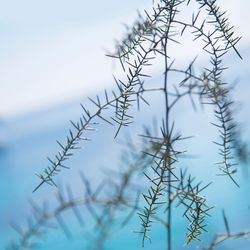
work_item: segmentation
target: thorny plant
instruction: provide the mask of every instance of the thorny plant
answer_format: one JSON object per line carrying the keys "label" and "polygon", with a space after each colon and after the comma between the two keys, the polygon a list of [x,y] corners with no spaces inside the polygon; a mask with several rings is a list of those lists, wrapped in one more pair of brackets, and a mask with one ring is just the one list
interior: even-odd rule
{"label": "thorny plant", "polygon": [[[223,64],[223,57],[231,50],[236,52],[237,57],[242,58],[235,46],[241,38],[234,35],[234,27],[230,25],[225,12],[218,7],[216,0],[162,0],[155,3],[153,9],[140,15],[132,28],[127,28],[127,33],[121,41],[116,43],[116,51],[108,56],[119,60],[126,79],[113,78],[117,88],[111,92],[104,90],[104,95],[89,99],[94,106],[95,110],[90,110],[82,105],[83,113],[78,122],[71,122],[73,127],[69,132],[65,144],[58,142],[61,149],[55,156],[54,160],[49,158],[50,165],[39,175],[40,183],[35,187],[34,192],[46,184],[57,187],[55,178],[64,168],[68,168],[66,162],[73,154],[74,150],[80,148],[79,144],[83,141],[91,141],[86,135],[89,131],[94,131],[97,123],[101,121],[115,127],[114,138],[118,136],[123,127],[128,127],[135,119],[132,110],[136,105],[139,111],[142,103],[149,105],[151,101],[145,97],[148,92],[152,95],[162,92],[163,100],[164,114],[160,114],[162,119],[161,126],[153,132],[146,128],[141,136],[143,143],[140,150],[129,141],[129,147],[131,151],[131,161],[125,161],[126,169],[122,172],[118,169],[118,178],[109,179],[99,186],[93,191],[87,178],[82,177],[86,192],[80,199],[74,199],[70,188],[67,197],[63,195],[60,189],[58,197],[59,201],[58,207],[50,211],[45,207],[40,207],[32,203],[33,213],[33,218],[26,229],[13,225],[20,235],[19,241],[11,242],[10,249],[30,249],[35,247],[36,240],[45,230],[51,220],[55,219],[68,236],[70,232],[61,216],[65,210],[72,209],[81,224],[83,219],[78,209],[79,206],[85,206],[95,220],[98,233],[93,249],[102,249],[112,230],[112,225],[117,222],[117,216],[123,214],[125,210],[128,214],[121,224],[126,224],[136,212],[141,222],[141,229],[134,231],[140,234],[143,247],[146,239],[150,239],[150,235],[154,222],[158,222],[166,228],[167,242],[166,249],[172,250],[173,206],[182,207],[183,211],[183,216],[187,221],[187,229],[186,233],[187,243],[200,239],[200,235],[206,231],[206,221],[212,208],[203,192],[211,183],[203,184],[187,173],[181,166],[181,158],[186,155],[186,150],[180,150],[182,140],[188,140],[189,137],[176,132],[173,110],[182,99],[189,97],[193,107],[208,105],[213,109],[215,121],[210,121],[218,130],[218,140],[214,142],[218,148],[218,152],[221,159],[215,164],[219,166],[219,175],[224,175],[230,178],[235,185],[239,187],[236,176],[237,168],[237,159],[245,161],[247,155],[244,143],[240,141],[238,125],[233,116],[234,103],[231,94],[231,85],[223,81],[223,72],[227,69]],[[185,69],[174,67],[176,59],[172,57],[171,45],[184,46],[179,42],[187,34],[191,35],[194,41],[199,41],[202,46],[200,54],[209,57],[202,70],[195,70],[197,62],[197,57],[188,64]],[[161,86],[145,80],[150,76],[145,69],[153,66],[158,60],[163,61],[163,82]],[[226,227],[226,234],[217,235],[208,247],[203,249],[212,249],[226,239],[247,236],[249,231],[233,234],[229,231],[228,222],[224,214],[224,220]],[[148,187],[141,185],[134,186],[134,181],[140,173],[144,173],[144,178],[149,181]],[[192,5],[196,6],[195,10],[190,12],[188,17],[182,15],[184,8],[188,9]],[[103,190],[113,190],[108,196],[103,194]],[[180,78],[171,78],[173,74]],[[144,201],[138,201],[141,196]],[[172,79],[182,79],[177,81]]]}

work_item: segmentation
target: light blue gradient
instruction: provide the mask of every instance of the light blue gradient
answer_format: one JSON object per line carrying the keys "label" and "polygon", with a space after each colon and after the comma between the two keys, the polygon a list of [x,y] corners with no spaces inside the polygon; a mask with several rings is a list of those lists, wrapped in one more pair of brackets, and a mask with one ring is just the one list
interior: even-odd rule
{"label": "light blue gradient", "polygon": [[[44,200],[54,201],[56,191],[46,186],[42,188],[36,193],[32,194],[32,190],[37,183],[37,179],[34,174],[44,168],[47,164],[46,156],[52,156],[58,149],[55,140],[64,141],[67,131],[70,126],[69,120],[77,120],[81,112],[79,104],[83,99],[79,100],[22,117],[10,119],[4,123],[7,130],[8,136],[0,156],[0,161],[2,170],[0,194],[2,198],[0,207],[2,212],[0,227],[0,244],[4,246],[11,239],[16,239],[15,234],[8,225],[9,220],[25,225],[25,218],[29,213],[28,199],[31,198],[40,203]],[[176,109],[175,118],[180,123],[184,122],[183,132],[195,133],[198,129],[204,137],[191,140],[188,146],[190,154],[202,154],[200,159],[191,159],[182,163],[198,178],[206,181],[211,180],[215,183],[207,190],[210,205],[215,205],[208,228],[210,233],[203,235],[204,244],[210,240],[214,232],[224,231],[221,210],[225,207],[230,219],[232,230],[236,231],[247,228],[250,224],[248,207],[250,203],[248,192],[249,184],[244,177],[245,171],[240,171],[237,177],[241,185],[241,189],[237,189],[227,178],[216,177],[217,170],[212,166],[213,159],[216,155],[216,149],[211,142],[213,130],[211,126],[203,127],[204,121],[209,120],[205,113],[195,114],[191,111],[185,111]],[[119,155],[120,147],[112,142],[113,127],[102,126],[93,135],[94,142],[84,144],[84,148],[75,153],[75,156],[67,163],[73,170],[63,172],[59,178],[61,183],[69,183],[77,193],[81,192],[82,187],[78,174],[79,168],[91,178],[93,184],[100,181],[103,177],[102,168],[117,164],[118,160],[114,155]],[[238,78],[239,83],[235,92],[235,98],[243,103],[242,109],[238,115],[244,126],[244,138],[249,141],[250,136],[249,129],[250,120],[247,112],[250,102],[248,95],[250,88],[248,82],[250,74],[246,69],[249,59],[249,50],[242,48],[242,54],[246,61],[235,60],[234,67],[239,70],[231,70],[226,76],[230,79]],[[42,249],[89,249],[81,247],[86,244],[86,230],[88,231],[93,227],[81,229],[70,213],[65,213],[65,219],[75,238],[71,241],[67,240],[61,230],[55,230],[49,231],[42,245]],[[138,235],[131,232],[138,229],[139,222],[136,216],[132,223],[121,231],[117,230],[107,245],[107,249],[113,250],[120,249],[141,249]],[[176,215],[173,219],[174,223],[173,235],[174,239],[174,250],[180,249],[186,241],[182,230],[186,222]],[[145,107],[146,112],[139,113],[137,120],[138,126],[132,126],[132,131],[141,132],[141,124],[146,120],[150,121],[153,116],[158,113],[160,115],[158,106],[159,98],[155,97],[152,101],[152,111]],[[155,226],[152,235],[152,246],[148,243],[145,249],[162,249],[165,244],[165,233],[160,226]],[[249,241],[240,240],[224,243],[220,249],[234,249],[248,250]],[[85,224],[88,225],[89,218],[87,214]],[[194,249],[195,244],[185,249]],[[200,120],[194,120],[197,114]]]}
{"label": "light blue gradient", "polygon": [[[4,132],[4,138],[0,143],[0,197],[0,250],[4,248],[11,239],[17,239],[17,235],[9,225],[10,220],[26,226],[26,218],[30,213],[28,202],[30,197],[41,204],[45,200],[54,201],[56,190],[46,186],[34,194],[31,193],[37,183],[36,172],[40,172],[48,164],[46,156],[52,156],[59,150],[55,140],[64,141],[70,126],[69,120],[77,120],[81,113],[80,102],[84,104],[86,97],[71,102],[63,101],[56,106],[52,106],[47,109],[41,109],[25,115],[8,117],[1,122],[0,134]],[[78,0],[70,1],[33,1],[1,1],[0,16],[0,45],[2,49],[0,53],[0,62],[4,65],[9,58],[30,49],[43,40],[48,40],[57,33],[74,30],[99,24],[104,21],[108,23],[137,8],[140,9],[152,1],[113,1],[82,1]],[[208,228],[210,232],[203,236],[204,244],[210,241],[214,232],[224,231],[221,211],[224,206],[232,224],[232,230],[236,232],[246,228],[250,228],[250,212],[248,208],[250,204],[249,191],[250,185],[246,178],[247,171],[243,170],[238,173],[241,189],[236,189],[228,179],[215,176],[216,170],[212,165],[213,159],[216,153],[211,137],[213,130],[203,127],[204,121],[210,121],[205,114],[199,113],[200,120],[195,120],[196,114],[177,107],[175,117],[182,125],[183,132],[195,133],[197,129],[207,136],[191,140],[188,146],[191,154],[196,153],[203,154],[203,158],[184,162],[198,178],[213,180],[214,184],[208,190],[209,204],[215,205]],[[116,166],[119,159],[113,156],[120,153],[120,147],[113,142],[114,128],[100,125],[97,132],[93,134],[93,141],[83,145],[83,149],[77,151],[68,164],[73,169],[69,171],[65,170],[59,177],[61,184],[71,184],[78,194],[83,188],[77,172],[81,170],[87,174],[93,183],[97,183],[103,178],[102,167]],[[250,142],[250,122],[249,113],[250,101],[249,97],[250,89],[249,81],[250,77],[250,47],[245,45],[239,49],[244,59],[242,62],[232,54],[225,63],[231,67],[227,72],[226,77],[230,82],[235,80],[239,82],[234,92],[235,99],[243,104],[237,116],[242,123],[244,139]],[[64,218],[74,235],[72,242],[68,240],[60,229],[48,231],[44,240],[41,244],[41,249],[48,250],[78,250],[87,249],[86,242],[89,236],[86,232],[93,228],[88,228],[89,217],[86,213],[85,226],[82,230],[70,212]],[[141,249],[141,243],[139,237],[131,231],[139,229],[139,221],[136,217],[124,230],[117,230],[107,244],[107,250],[136,250]],[[179,250],[185,242],[185,236],[182,229],[185,223],[180,217],[175,216],[173,220],[174,226],[173,232],[174,246],[173,250]],[[145,112],[138,115],[137,121],[139,125],[131,127],[137,134],[141,132],[141,126],[145,120],[150,121],[156,113],[161,116],[158,106],[160,101],[155,97],[150,113],[146,107]],[[164,249],[165,243],[165,233],[162,227],[155,226],[152,235],[152,245],[146,244],[145,250],[157,250]],[[249,240],[236,240],[227,242],[217,249],[233,250],[237,249],[248,250],[250,245]],[[18,96],[18,89],[22,88],[17,78],[8,100],[15,103],[15,96]],[[246,10],[250,4],[240,1]],[[194,249],[197,244],[193,244],[185,249]],[[7,88],[4,82],[0,82],[1,88]],[[29,95],[35,94],[26,90]]]}

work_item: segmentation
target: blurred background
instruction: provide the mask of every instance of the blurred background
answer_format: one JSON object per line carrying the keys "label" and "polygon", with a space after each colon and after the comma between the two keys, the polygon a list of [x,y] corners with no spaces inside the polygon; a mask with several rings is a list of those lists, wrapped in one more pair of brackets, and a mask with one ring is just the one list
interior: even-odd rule
{"label": "blurred background", "polygon": [[[0,43],[1,47],[0,58],[0,198],[0,249],[4,249],[10,240],[17,239],[17,235],[8,223],[13,222],[25,225],[30,209],[29,202],[31,198],[38,203],[48,200],[53,202],[56,190],[47,186],[33,194],[32,192],[38,181],[34,173],[39,172],[48,164],[46,157],[54,155],[58,150],[57,140],[64,141],[70,126],[69,120],[77,120],[82,112],[80,103],[87,104],[87,96],[93,96],[105,88],[110,89],[115,85],[112,74],[118,72],[116,66],[120,66],[104,55],[113,50],[114,40],[121,38],[125,29],[124,24],[131,25],[137,16],[137,10],[149,9],[153,2],[149,0],[117,1],[56,0],[52,1],[16,1],[0,1]],[[230,181],[215,177],[211,159],[216,152],[209,136],[215,131],[203,127],[203,122],[195,122],[195,116],[188,111],[183,114],[181,109],[176,112],[176,119],[183,123],[190,121],[185,127],[196,133],[196,129],[207,134],[207,138],[198,139],[191,145],[194,152],[207,151],[206,155],[199,161],[192,162],[193,171],[203,179],[206,173],[216,182],[216,186],[210,188],[210,203],[215,205],[217,210],[214,214],[209,226],[211,232],[202,238],[208,243],[215,232],[224,231],[221,209],[225,206],[234,231],[250,228],[250,209],[248,170],[244,165],[238,175],[241,189],[236,189]],[[236,33],[243,37],[238,46],[243,60],[238,59],[233,52],[227,56],[226,63],[230,68],[227,72],[226,79],[237,84],[233,95],[240,106],[237,116],[241,124],[244,140],[250,142],[249,94],[250,64],[250,34],[248,24],[250,2],[243,0],[218,0],[223,10],[227,11],[231,22],[236,28]],[[84,171],[91,180],[98,181],[102,178],[102,167],[117,164],[120,147],[113,143],[113,129],[105,126],[92,135],[94,142],[89,143],[81,150],[77,151],[69,164],[71,171],[64,171],[59,179],[62,185],[71,184],[80,192],[79,170]],[[74,237],[69,241],[60,230],[48,231],[40,249],[89,249],[85,245],[87,236],[68,215]],[[107,249],[140,249],[140,239],[132,231],[138,229],[139,221],[134,221],[126,229],[116,233],[107,245]],[[151,99],[154,104],[151,110],[137,115],[138,124],[132,127],[135,134],[140,132],[144,119],[151,121],[157,111],[158,99]],[[250,249],[250,240],[238,240],[224,243],[219,249]],[[163,249],[165,237],[161,229],[155,229],[152,235],[155,249]],[[183,233],[178,226],[180,222],[176,219],[175,239],[176,243],[174,249],[180,249],[184,242]],[[199,115],[205,123],[211,119],[201,112]],[[201,166],[210,163],[212,169],[201,170]],[[188,53],[195,54],[195,47],[191,47]],[[148,243],[145,249],[152,249]],[[195,249],[194,244],[189,249]]]}

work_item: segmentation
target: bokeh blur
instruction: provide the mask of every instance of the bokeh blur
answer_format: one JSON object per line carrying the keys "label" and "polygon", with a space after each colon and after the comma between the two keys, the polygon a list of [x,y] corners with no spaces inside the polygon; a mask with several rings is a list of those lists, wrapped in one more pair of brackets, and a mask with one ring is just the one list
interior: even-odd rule
{"label": "bokeh blur", "polygon": [[[113,49],[114,40],[120,38],[125,30],[124,24],[131,25],[137,16],[137,10],[149,9],[152,4],[151,0],[106,1],[66,0],[43,1],[19,0],[4,1],[0,0],[0,43],[1,47],[0,58],[0,198],[0,249],[4,249],[11,240],[15,240],[18,236],[10,224],[26,225],[26,219],[30,213],[30,199],[42,204],[45,199],[53,204],[57,189],[46,186],[35,193],[31,192],[39,181],[35,175],[48,165],[47,156],[52,157],[58,150],[57,140],[64,141],[70,127],[70,120],[77,120],[82,111],[79,103],[88,103],[87,96],[98,94],[105,88],[110,89],[115,85],[112,75],[119,65],[105,55]],[[210,202],[215,205],[217,212],[213,212],[209,227],[210,231],[203,239],[207,244],[215,233],[225,230],[221,214],[222,208],[226,207],[232,228],[236,232],[250,228],[250,207],[248,166],[242,166],[238,174],[241,189],[235,188],[230,181],[214,176],[214,166],[209,166],[201,170],[201,166],[212,163],[211,159],[216,152],[209,136],[214,132],[202,127],[203,123],[191,118],[191,112],[178,109],[175,118],[184,124],[188,121],[186,128],[196,133],[197,128],[206,133],[207,137],[195,141],[192,146],[193,152],[207,152],[200,162],[193,161],[193,172],[204,179],[204,174],[211,177],[216,184],[208,193]],[[249,12],[250,2],[243,0],[219,0],[218,3],[227,11],[232,24],[236,27],[237,34],[243,37],[238,46],[244,60],[240,60],[232,51],[227,57],[226,63],[229,67],[226,76],[226,80],[237,83],[233,95],[238,104],[237,118],[241,124],[244,140],[250,144],[250,122],[249,113],[250,101],[249,97],[250,91],[250,51]],[[119,161],[118,157],[121,147],[113,143],[113,129],[107,126],[99,129],[92,137],[94,142],[89,142],[77,151],[69,163],[71,170],[65,170],[58,179],[60,185],[71,184],[78,195],[81,191],[82,185],[79,175],[79,170],[83,171],[90,180],[98,182],[102,179],[104,168]],[[41,241],[41,249],[48,250],[65,249],[70,250],[87,249],[86,244],[89,235],[69,215],[65,215],[73,236],[71,240],[67,239],[62,231],[57,229],[49,229]],[[114,250],[121,249],[140,249],[141,245],[138,235],[131,233],[138,228],[139,220],[134,220],[126,229],[116,232],[107,245],[107,249]],[[137,134],[146,120],[151,121],[158,111],[159,99],[152,99],[154,104],[150,112],[141,112],[138,116],[138,125],[132,125]],[[224,242],[218,249],[236,250],[250,250],[250,243],[248,239]],[[184,244],[181,220],[176,217],[174,250],[180,249]],[[163,249],[165,242],[165,234],[158,228],[151,234],[155,249]],[[209,122],[209,118],[202,111],[199,115]],[[83,226],[88,228],[88,215]],[[190,53],[195,55],[195,48],[190,48]],[[149,243],[144,249],[152,249]],[[185,249],[195,249],[193,245]],[[121,139],[126,134],[122,132]]]}

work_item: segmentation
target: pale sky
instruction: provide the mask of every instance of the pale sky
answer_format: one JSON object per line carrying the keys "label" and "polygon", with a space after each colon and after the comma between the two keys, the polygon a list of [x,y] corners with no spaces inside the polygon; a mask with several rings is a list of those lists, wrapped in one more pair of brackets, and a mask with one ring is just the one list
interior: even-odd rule
{"label": "pale sky", "polygon": [[[110,59],[105,57],[105,49],[111,49],[115,38],[120,37],[124,30],[122,23],[132,23],[138,9],[151,7],[151,0],[132,0],[124,1],[114,0],[100,1],[74,0],[70,1],[62,0],[45,0],[41,1],[27,0],[10,0],[6,1],[0,0],[0,117],[6,117],[18,115],[39,109],[77,97],[91,94],[97,90],[113,85],[112,74],[113,67]],[[250,40],[249,23],[249,13],[250,2],[245,0],[221,0],[217,2],[228,12],[231,22],[237,29],[237,34],[243,36],[241,48],[248,46]]]}

